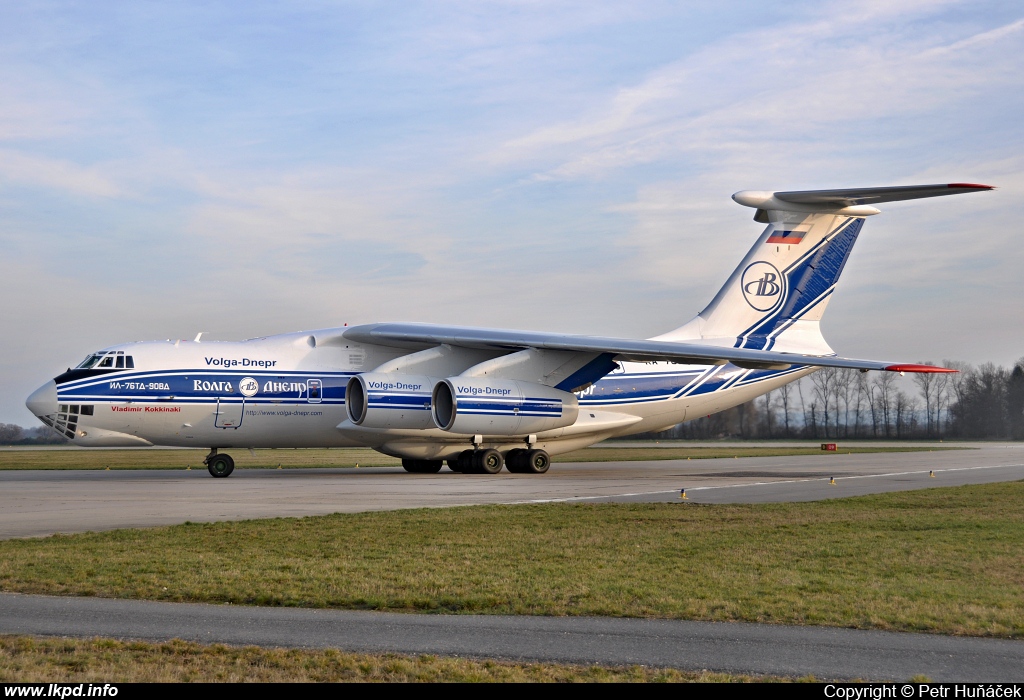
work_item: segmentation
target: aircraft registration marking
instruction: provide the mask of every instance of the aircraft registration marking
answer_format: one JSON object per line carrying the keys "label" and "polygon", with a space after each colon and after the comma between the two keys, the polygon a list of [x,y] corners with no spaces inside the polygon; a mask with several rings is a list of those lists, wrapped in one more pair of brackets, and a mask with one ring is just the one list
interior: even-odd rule
{"label": "aircraft registration marking", "polygon": [[147,389],[154,390],[170,390],[169,383],[159,382],[109,382],[109,389],[143,390]]}

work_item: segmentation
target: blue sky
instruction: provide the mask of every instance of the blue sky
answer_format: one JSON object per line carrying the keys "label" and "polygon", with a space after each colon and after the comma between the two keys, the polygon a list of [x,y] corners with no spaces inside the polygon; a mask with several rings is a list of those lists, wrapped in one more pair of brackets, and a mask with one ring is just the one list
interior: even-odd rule
{"label": "blue sky", "polygon": [[908,361],[953,359],[1008,364],[1024,355],[1024,308],[1020,292],[1024,87],[1024,9],[1016,2],[791,2],[787,3],[545,2],[320,3],[2,3],[0,29],[0,322],[0,422],[34,423],[22,402],[31,390],[93,349],[128,340],[195,336],[227,339],[380,320],[410,320],[648,337],[683,324],[709,300],[761,229],[728,196],[739,189],[795,189],[964,181],[996,184],[997,193],[892,205],[868,222],[823,324],[828,341],[843,355]]}

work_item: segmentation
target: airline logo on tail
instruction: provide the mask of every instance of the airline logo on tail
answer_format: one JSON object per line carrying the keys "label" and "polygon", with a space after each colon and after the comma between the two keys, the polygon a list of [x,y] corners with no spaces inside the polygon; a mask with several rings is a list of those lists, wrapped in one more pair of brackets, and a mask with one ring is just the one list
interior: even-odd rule
{"label": "airline logo on tail", "polygon": [[786,278],[773,264],[763,261],[758,261],[750,264],[744,271],[741,280],[741,288],[746,302],[754,309],[761,312],[769,312],[778,307],[786,296],[785,292]]}

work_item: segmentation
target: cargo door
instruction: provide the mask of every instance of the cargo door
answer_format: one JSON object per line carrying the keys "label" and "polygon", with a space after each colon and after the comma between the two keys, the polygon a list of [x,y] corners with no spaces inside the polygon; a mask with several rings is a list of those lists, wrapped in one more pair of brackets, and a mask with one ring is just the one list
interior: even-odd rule
{"label": "cargo door", "polygon": [[215,426],[219,428],[228,429],[237,429],[241,425],[244,413],[245,402],[244,397],[239,401],[237,398],[225,399],[219,397],[217,402],[215,414]]}

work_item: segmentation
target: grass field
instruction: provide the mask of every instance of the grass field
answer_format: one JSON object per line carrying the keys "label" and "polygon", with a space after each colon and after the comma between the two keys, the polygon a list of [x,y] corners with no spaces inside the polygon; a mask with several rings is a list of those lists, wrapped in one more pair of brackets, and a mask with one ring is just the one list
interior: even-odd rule
{"label": "grass field", "polygon": [[0,542],[0,589],[7,591],[249,604],[439,612],[633,616],[807,624],[1020,637],[1024,628],[1024,481],[896,493],[809,503],[740,505],[656,504],[551,504],[414,510],[177,526]]}
{"label": "grass field", "polygon": [[964,448],[887,446],[879,447],[868,447],[848,446],[840,444],[839,452],[826,452],[821,450],[820,446],[778,447],[746,447],[730,445],[718,447],[624,447],[604,446],[585,449],[553,457],[552,462],[631,461],[681,459],[709,459],[743,457],[814,456],[825,459],[838,454],[857,454],[911,452]]}
{"label": "grass field", "polygon": [[[168,469],[205,468],[202,462],[209,450],[191,449],[172,450],[164,449],[58,449],[20,450],[0,447],[0,470],[27,469]],[[661,460],[668,459],[700,459],[729,457],[814,455],[825,460],[836,453],[823,452],[817,447],[683,447],[596,447],[553,457],[554,462]],[[245,449],[229,450],[238,468],[247,469],[342,467],[400,466],[402,461],[367,448],[338,448],[334,449],[256,449],[253,454]],[[842,454],[857,453],[900,452],[958,448],[884,447],[841,447]]]}
{"label": "grass field", "polygon": [[750,676],[641,667],[612,667],[488,661],[440,657],[350,653],[333,650],[310,650],[204,645],[178,640],[162,643],[100,639],[42,638],[23,636],[0,636],[0,682],[85,682],[104,683],[151,682],[759,682],[786,680],[768,676]]}
{"label": "grass field", "polygon": [[[16,450],[0,448],[0,470],[23,469],[169,469],[205,469],[203,461],[209,449],[127,449],[115,450],[105,449]],[[400,466],[402,461],[367,448],[343,448],[339,449],[257,449],[254,455],[245,449],[226,450],[234,458],[237,468],[281,468]]]}

